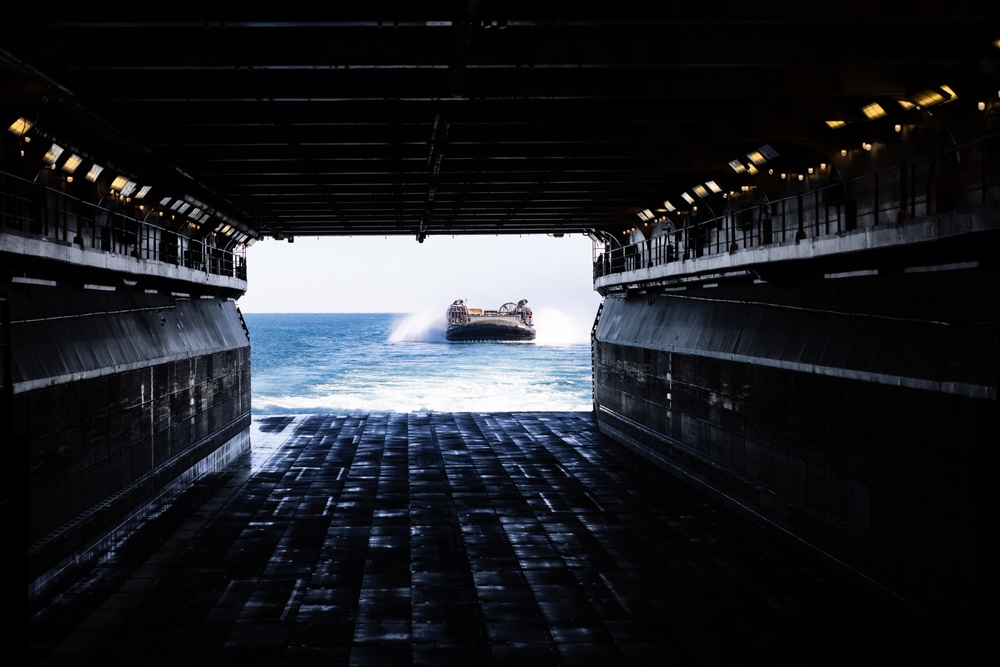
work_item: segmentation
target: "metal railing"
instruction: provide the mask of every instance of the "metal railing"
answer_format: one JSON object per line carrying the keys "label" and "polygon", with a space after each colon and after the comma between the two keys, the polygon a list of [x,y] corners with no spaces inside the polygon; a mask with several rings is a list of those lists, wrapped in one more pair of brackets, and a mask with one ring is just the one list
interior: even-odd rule
{"label": "metal railing", "polygon": [[158,217],[148,221],[135,203],[110,197],[98,202],[89,202],[49,186],[0,171],[0,228],[71,244],[85,250],[110,253],[142,260],[158,261],[212,274],[247,280],[245,246],[238,244],[232,249],[216,246],[214,234],[196,235],[194,227],[189,234],[183,229],[161,224]]}
{"label": "metal railing", "polygon": [[788,187],[801,189],[782,198],[768,201],[755,195],[753,191],[729,199],[725,213],[705,220],[681,215],[682,225],[633,243],[595,253],[593,278],[597,278],[707,256],[738,253],[744,250],[776,244],[796,243],[805,239],[847,233],[868,227],[903,224],[930,215],[1000,201],[1000,136],[995,135],[930,158],[914,161],[847,181],[819,184],[815,177]]}

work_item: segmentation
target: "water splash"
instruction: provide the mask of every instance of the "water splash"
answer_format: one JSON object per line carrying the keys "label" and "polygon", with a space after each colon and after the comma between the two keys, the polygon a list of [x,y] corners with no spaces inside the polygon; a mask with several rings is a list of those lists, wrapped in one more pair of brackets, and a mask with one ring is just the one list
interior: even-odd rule
{"label": "water splash", "polygon": [[586,344],[590,342],[590,336],[593,320],[593,316],[586,318],[580,315],[573,315],[554,308],[543,307],[533,311],[536,331],[536,343],[551,345],[561,345]]}
{"label": "water splash", "polygon": [[388,338],[389,342],[446,342],[445,333],[445,320],[444,309],[439,309],[433,312],[426,311],[408,314],[395,322]]}

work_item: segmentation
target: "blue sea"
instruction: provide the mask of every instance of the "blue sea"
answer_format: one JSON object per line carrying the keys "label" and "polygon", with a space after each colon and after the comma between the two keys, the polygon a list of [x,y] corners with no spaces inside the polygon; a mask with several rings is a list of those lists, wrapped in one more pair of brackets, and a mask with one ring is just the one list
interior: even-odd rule
{"label": "blue sea", "polygon": [[515,343],[449,342],[444,337],[444,311],[432,314],[364,313],[244,314],[251,336],[252,406],[253,415],[341,412],[425,412],[588,411],[592,409],[590,322],[574,323],[554,313],[547,321],[536,314],[536,341]]}

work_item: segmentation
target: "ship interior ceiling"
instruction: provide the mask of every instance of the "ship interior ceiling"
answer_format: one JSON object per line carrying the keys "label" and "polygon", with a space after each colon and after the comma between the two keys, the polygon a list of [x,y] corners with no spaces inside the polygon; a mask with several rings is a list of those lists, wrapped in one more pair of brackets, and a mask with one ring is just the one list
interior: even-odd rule
{"label": "ship interior ceiling", "polygon": [[[106,167],[104,178],[124,175],[155,209],[183,198],[200,203],[217,230],[229,224],[246,240],[337,235],[409,235],[421,241],[436,235],[495,234],[586,234],[623,241],[630,229],[691,207],[682,198],[712,182],[703,206],[764,179],[769,169],[796,174],[833,163],[842,150],[893,142],[899,123],[927,122],[921,107],[943,99],[973,104],[997,98],[996,24],[989,11],[911,15],[867,5],[860,15],[797,18],[794,12],[764,13],[759,6],[728,7],[730,18],[704,17],[700,8],[676,9],[667,17],[655,3],[470,3],[449,15],[404,3],[376,3],[343,11],[341,21],[235,21],[7,20],[1,26],[4,128],[24,116],[39,139],[25,146],[28,173],[55,142],[64,149],[59,166],[73,154]],[[755,176],[744,169],[761,149],[771,162]]]}

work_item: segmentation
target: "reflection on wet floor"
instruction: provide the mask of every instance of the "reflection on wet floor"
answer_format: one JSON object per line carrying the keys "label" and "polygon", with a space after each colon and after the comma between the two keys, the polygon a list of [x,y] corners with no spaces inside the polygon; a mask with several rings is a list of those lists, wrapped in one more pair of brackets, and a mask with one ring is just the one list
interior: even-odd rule
{"label": "reflection on wet floor", "polygon": [[37,604],[29,620],[29,661],[41,665],[422,665],[738,665],[938,664],[943,651],[959,661],[972,657],[880,599],[848,583],[600,434],[590,412],[548,413],[436,413],[281,416],[254,418],[251,453],[240,464],[196,482],[117,550],[79,573],[79,577]]}

